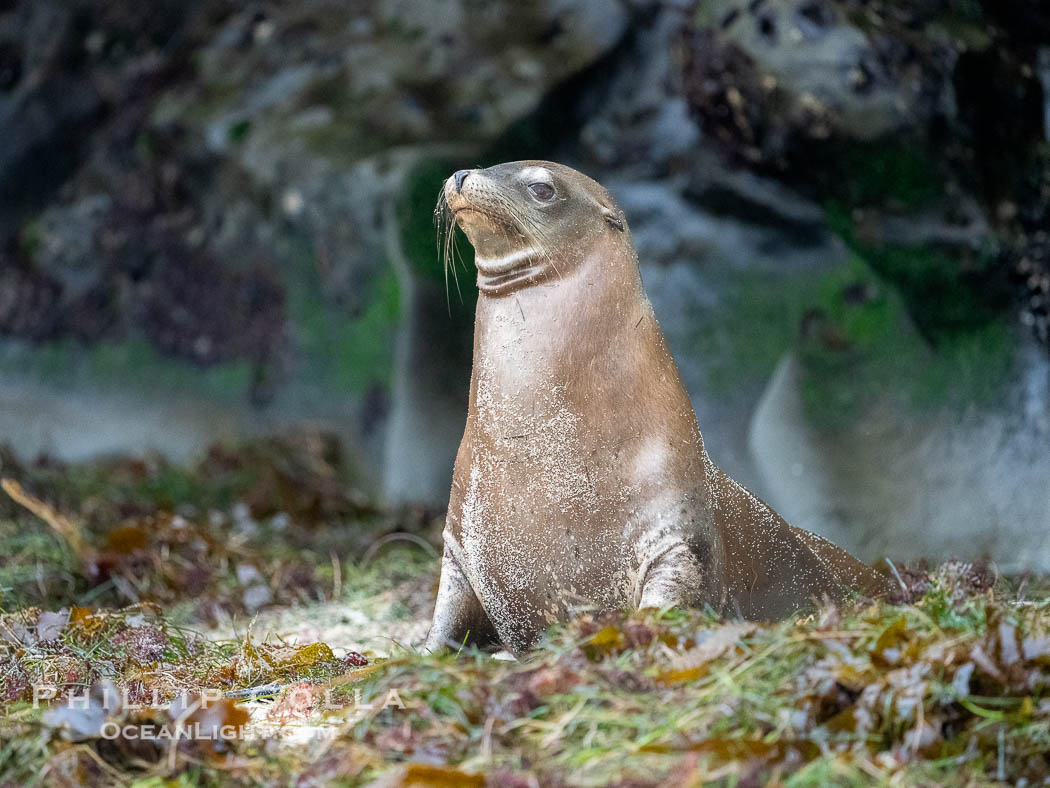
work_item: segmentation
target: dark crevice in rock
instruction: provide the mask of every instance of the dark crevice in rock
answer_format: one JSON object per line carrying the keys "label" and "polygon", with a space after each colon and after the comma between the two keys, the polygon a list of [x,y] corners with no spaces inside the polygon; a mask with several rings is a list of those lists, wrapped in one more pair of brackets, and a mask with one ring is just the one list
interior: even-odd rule
{"label": "dark crevice in rock", "polygon": [[603,86],[609,86],[608,77],[630,54],[638,38],[655,19],[659,10],[655,5],[632,8],[632,16],[622,37],[608,52],[549,91],[535,111],[513,125],[487,148],[482,157],[485,166],[516,159],[558,159],[563,149],[573,147],[575,132],[587,118],[595,115],[595,105],[603,102]]}
{"label": "dark crevice in rock", "polygon": [[24,55],[21,46],[16,42],[7,42],[0,45],[0,92],[8,92],[17,86],[22,76],[23,60]]}
{"label": "dark crevice in rock", "polygon": [[1031,150],[1043,140],[1043,91],[1029,64],[1019,60],[1011,53],[992,48],[981,52],[963,53],[959,58],[953,77],[962,128],[973,148],[971,164],[976,176],[975,185],[993,212],[1002,200],[1012,198],[1022,179],[1029,171]]}
{"label": "dark crevice in rock", "polygon": [[695,187],[687,187],[683,196],[714,217],[731,217],[777,233],[784,242],[803,248],[821,246],[828,241],[828,232],[820,216],[808,221],[787,216],[772,206],[749,198],[738,190],[730,188],[724,184],[713,183]]}
{"label": "dark crevice in rock", "polygon": [[23,339],[39,341],[53,337],[59,331],[57,306],[61,293],[61,286],[50,278],[26,265],[16,250],[9,249],[0,254],[0,333]]}

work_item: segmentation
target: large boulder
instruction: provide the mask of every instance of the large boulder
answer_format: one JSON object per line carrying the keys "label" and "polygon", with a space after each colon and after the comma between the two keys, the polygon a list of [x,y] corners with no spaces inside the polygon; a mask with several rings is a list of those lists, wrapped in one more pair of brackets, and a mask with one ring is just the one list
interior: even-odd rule
{"label": "large boulder", "polygon": [[[1003,573],[1050,572],[1050,456],[1045,449],[1050,439],[1050,360],[1037,348],[1028,343],[1015,369],[995,382],[1003,387],[995,407],[962,409],[929,404],[920,409],[897,406],[881,398],[864,403],[846,422],[830,426],[812,412],[822,406],[809,400],[812,372],[794,356],[784,358],[755,412],[751,430],[752,446],[769,500],[790,521],[811,528],[869,561],[884,556],[899,562],[935,557],[992,558]],[[925,374],[906,363],[881,371],[902,388],[909,387],[903,376]],[[1000,376],[1004,370],[976,369],[974,375]]]}

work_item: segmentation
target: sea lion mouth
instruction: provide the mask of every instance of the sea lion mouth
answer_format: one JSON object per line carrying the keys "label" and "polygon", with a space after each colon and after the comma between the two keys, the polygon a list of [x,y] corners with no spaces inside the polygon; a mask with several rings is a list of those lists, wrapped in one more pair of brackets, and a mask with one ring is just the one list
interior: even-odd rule
{"label": "sea lion mouth", "polygon": [[[544,233],[516,202],[517,196],[503,193],[499,185],[477,180],[483,175],[475,174],[460,183],[453,178],[447,180],[441,190],[434,213],[438,247],[442,257],[447,288],[450,267],[454,279],[456,275],[455,227],[461,229],[473,247],[478,289],[486,295],[499,295],[543,278],[550,256],[545,252]],[[471,189],[471,177],[475,179],[475,186]]]}
{"label": "sea lion mouth", "polygon": [[489,225],[488,229],[492,235],[501,235],[507,239],[521,239],[525,237],[518,226],[511,217],[488,208],[469,204],[454,208],[451,212],[452,221],[467,233],[469,223]]}
{"label": "sea lion mouth", "polygon": [[478,214],[506,227],[514,227],[512,220],[508,217],[500,214],[490,209],[471,204],[467,204],[456,207],[451,212],[453,217],[457,222],[462,214]]}

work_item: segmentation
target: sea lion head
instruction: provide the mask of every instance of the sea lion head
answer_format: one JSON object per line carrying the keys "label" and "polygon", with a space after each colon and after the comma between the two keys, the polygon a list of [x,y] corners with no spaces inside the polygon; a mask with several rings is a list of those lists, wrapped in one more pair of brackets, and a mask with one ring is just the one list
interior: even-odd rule
{"label": "sea lion head", "polygon": [[455,225],[459,225],[474,248],[479,290],[485,295],[500,296],[540,282],[565,276],[577,269],[601,240],[630,244],[625,217],[604,187],[571,167],[544,161],[514,161],[482,169],[460,170],[445,180],[435,213],[447,269]]}

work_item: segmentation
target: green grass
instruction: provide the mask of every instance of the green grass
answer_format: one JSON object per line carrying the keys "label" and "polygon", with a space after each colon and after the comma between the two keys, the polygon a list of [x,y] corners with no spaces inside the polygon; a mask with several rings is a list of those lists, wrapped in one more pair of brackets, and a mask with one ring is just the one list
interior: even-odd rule
{"label": "green grass", "polygon": [[[162,658],[179,666],[164,679],[167,697],[192,680],[223,689],[279,682],[287,687],[272,709],[290,707],[292,687],[306,693],[305,718],[320,723],[344,720],[324,746],[283,746],[276,740],[231,741],[227,752],[211,753],[195,741],[180,744],[174,757],[129,763],[121,750],[89,736],[77,761],[87,769],[98,757],[116,772],[101,784],[126,784],[133,779],[176,779],[192,767],[202,784],[223,778],[236,785],[282,782],[292,777],[360,786],[389,771],[429,775],[431,785],[468,784],[472,776],[486,776],[494,785],[531,779],[543,784],[596,785],[612,784],[659,785],[670,779],[732,785],[751,782],[799,786],[893,784],[980,785],[1042,779],[1050,768],[1048,758],[1050,601],[1004,584],[989,590],[965,565],[948,565],[927,576],[928,590],[909,603],[825,608],[818,613],[777,624],[744,626],[681,610],[579,619],[554,629],[523,662],[501,661],[474,651],[431,657],[407,649],[357,669],[332,660],[325,647],[291,647],[250,641],[200,644],[147,611],[145,625],[168,639]],[[32,784],[33,773],[70,755],[60,731],[42,740],[32,732],[49,726],[28,703],[10,704],[0,724],[11,737],[0,757],[0,775]],[[60,638],[58,651],[97,665],[120,686],[136,670],[126,622],[138,611],[106,613],[91,637],[73,626]],[[325,688],[338,711],[321,709]],[[103,634],[112,645],[90,648]],[[135,722],[136,718],[117,712],[112,719]]]}
{"label": "green grass", "polygon": [[[976,646],[995,653],[997,638],[1047,626],[1046,601],[1033,610],[979,594],[959,596],[948,580],[911,605],[824,612],[821,616],[756,628],[724,625],[694,613],[579,622],[552,633],[526,664],[495,663],[477,655],[441,660],[408,657],[367,678],[377,696],[387,687],[409,688],[420,704],[417,748],[432,734],[447,737],[449,720],[459,729],[458,765],[472,770],[515,769],[523,763],[535,764],[539,781],[565,779],[571,784],[601,784],[627,772],[646,784],[655,783],[693,752],[700,757],[693,774],[758,779],[780,772],[799,785],[816,784],[833,774],[862,782],[874,772],[882,779],[919,775],[949,780],[962,768],[966,779],[987,779],[997,767],[995,750],[963,758],[971,733],[979,739],[992,719],[1016,751],[1037,752],[1047,721],[1020,685],[992,687],[978,674],[961,694],[952,685],[959,659]],[[900,760],[879,757],[907,746],[919,719],[893,707],[908,692],[917,692],[926,720],[953,719],[949,731],[960,731]],[[694,640],[729,632],[728,645],[708,661],[695,655],[690,672],[675,668]],[[478,755],[491,716],[497,719],[489,757]],[[1016,776],[1031,765],[1007,759],[1006,774]],[[377,723],[375,719],[360,724],[354,736],[366,739]],[[1046,678],[1033,659],[1034,685],[1046,692]],[[397,725],[394,714],[378,725]]]}
{"label": "green grass", "polygon": [[[77,555],[49,526],[9,502],[0,505],[0,538],[8,549],[4,572],[18,566],[0,611],[0,785],[39,785],[63,780],[98,785],[368,784],[379,776],[416,785],[544,785],[781,784],[794,786],[892,784],[978,785],[1043,779],[1050,769],[1050,584],[1034,579],[993,581],[986,568],[953,562],[936,568],[900,567],[900,597],[890,602],[829,606],[778,624],[739,624],[696,611],[671,610],[577,618],[552,629],[523,661],[505,661],[471,650],[431,657],[403,644],[384,656],[337,658],[337,643],[288,643],[247,633],[225,640],[203,632],[202,599],[244,616],[236,565],[249,561],[275,583],[272,608],[335,601],[393,625],[399,617],[422,615],[418,598],[432,599],[438,562],[436,524],[430,515],[371,511],[352,498],[334,446],[304,434],[285,443],[219,447],[197,466],[159,468],[133,459],[86,466],[19,469],[11,458],[3,465],[82,530],[85,551]],[[43,708],[32,708],[31,685],[44,680],[75,694],[103,679],[146,698],[155,690],[165,702],[187,690],[222,690],[277,685],[270,705],[223,700],[213,713],[230,724],[249,722],[251,737],[218,742],[196,739],[156,747],[122,735],[113,741],[90,732],[74,741]],[[111,710],[108,720],[134,726],[171,723],[168,709]],[[41,608],[69,611],[51,640],[39,641]],[[283,741],[279,734],[315,730],[328,734],[307,744]],[[247,532],[232,523],[236,505],[245,505],[256,523]],[[194,566],[211,579],[191,582],[172,573],[171,566]],[[333,599],[332,554],[337,554],[342,591]],[[105,581],[88,570],[103,557],[111,579]],[[133,605],[119,594],[130,582],[142,599]],[[49,586],[46,594],[30,597],[41,571]],[[866,331],[887,321],[877,314],[861,321]],[[291,525],[274,527],[273,511],[289,516]],[[170,505],[185,513],[177,526],[166,511]],[[377,536],[395,531],[411,534],[377,542]]]}

